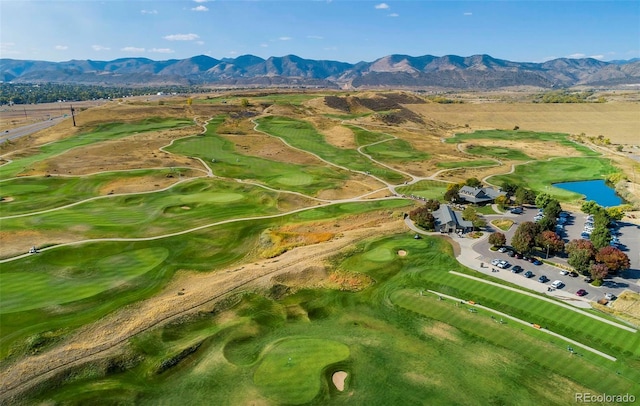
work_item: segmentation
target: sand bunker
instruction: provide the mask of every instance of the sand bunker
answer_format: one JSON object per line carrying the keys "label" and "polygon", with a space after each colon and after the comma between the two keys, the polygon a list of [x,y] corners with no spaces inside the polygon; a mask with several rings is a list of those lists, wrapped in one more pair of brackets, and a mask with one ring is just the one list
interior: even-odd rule
{"label": "sand bunker", "polygon": [[407,255],[407,252],[404,250],[399,250],[397,253],[397,255],[403,257]]}
{"label": "sand bunker", "polygon": [[348,375],[345,371],[336,371],[332,376],[332,381],[335,386],[339,391],[343,391],[345,386],[345,381]]}

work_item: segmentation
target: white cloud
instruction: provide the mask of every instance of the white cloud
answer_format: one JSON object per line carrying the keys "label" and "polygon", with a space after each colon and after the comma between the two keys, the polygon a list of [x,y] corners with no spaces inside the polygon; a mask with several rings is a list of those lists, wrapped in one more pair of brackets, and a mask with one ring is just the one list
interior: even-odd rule
{"label": "white cloud", "polygon": [[261,46],[259,47],[267,48],[268,46],[268,44],[264,43],[263,43],[259,45]]}
{"label": "white cloud", "polygon": [[57,45],[53,48],[56,50],[62,50],[60,51],[68,50],[68,46],[64,45]]}
{"label": "white cloud", "polygon": [[154,9],[155,10],[146,10],[144,9],[140,11],[142,12],[140,13],[145,14],[158,14],[158,11]]}
{"label": "white cloud", "polygon": [[382,3],[375,5],[375,9],[389,9],[389,6],[385,3]]}
{"label": "white cloud", "polygon": [[106,51],[111,50],[109,49],[111,48],[100,45],[91,45],[92,49],[96,51]]}
{"label": "white cloud", "polygon": [[0,54],[7,55],[17,55],[21,54],[21,52],[14,49],[14,48],[16,44],[12,42],[0,42]]}
{"label": "white cloud", "polygon": [[320,40],[325,39],[321,36],[315,35],[310,35],[308,36],[307,37],[307,38],[312,39],[316,39]]}
{"label": "white cloud", "polygon": [[601,55],[593,55],[589,56],[590,58],[597,59],[602,59],[606,56],[599,54]]}
{"label": "white cloud", "polygon": [[190,33],[188,34],[177,34],[167,35],[163,37],[164,39],[172,41],[189,41],[194,40],[200,38],[197,34]]}
{"label": "white cloud", "polygon": [[194,2],[199,3],[205,3],[209,0],[193,0]]}
{"label": "white cloud", "polygon": [[153,53],[160,53],[167,54],[176,52],[172,49],[168,48],[151,48],[153,49],[149,49],[148,52]]}
{"label": "white cloud", "polygon": [[145,48],[134,47],[132,46],[126,46],[128,47],[121,48],[121,51],[127,52],[140,53],[145,52]]}
{"label": "white cloud", "polygon": [[229,54],[232,55],[236,55],[239,53],[236,51],[229,51]]}
{"label": "white cloud", "polygon": [[196,44],[200,45],[204,45],[205,43],[204,41],[198,40],[200,41],[196,41]]}
{"label": "white cloud", "polygon": [[328,51],[334,51],[338,49],[338,48],[334,46],[335,47],[327,47],[323,48],[323,50]]}
{"label": "white cloud", "polygon": [[392,13],[387,16],[391,17],[399,17],[399,14],[397,13]]}
{"label": "white cloud", "polygon": [[466,12],[462,14],[465,16],[470,16],[473,14],[470,12]]}
{"label": "white cloud", "polygon": [[586,55],[582,53],[575,53],[567,56],[569,58],[575,59],[578,58],[584,58]]}
{"label": "white cloud", "polygon": [[282,37],[277,38],[282,41],[288,41],[292,39],[291,37],[284,36]]}
{"label": "white cloud", "polygon": [[200,5],[198,6],[190,9],[193,11],[201,12],[205,12],[209,10],[206,6]]}

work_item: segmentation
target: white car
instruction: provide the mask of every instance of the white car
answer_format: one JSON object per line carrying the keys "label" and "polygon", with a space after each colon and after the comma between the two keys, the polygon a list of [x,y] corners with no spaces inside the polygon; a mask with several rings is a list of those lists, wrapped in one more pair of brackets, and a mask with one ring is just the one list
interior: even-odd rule
{"label": "white car", "polygon": [[492,265],[496,266],[502,261],[499,259],[493,259],[491,262]]}
{"label": "white car", "polygon": [[555,280],[551,285],[553,288],[560,289],[566,285],[561,281],[559,280]]}
{"label": "white car", "polygon": [[605,296],[605,297],[607,300],[611,300],[615,299],[616,296],[614,294],[610,293],[606,293]]}
{"label": "white car", "polygon": [[503,260],[501,261],[496,265],[500,268],[504,269],[508,267],[509,266],[509,262]]}
{"label": "white car", "polygon": [[562,275],[568,275],[569,273],[569,272],[565,270],[561,270],[560,273]]}

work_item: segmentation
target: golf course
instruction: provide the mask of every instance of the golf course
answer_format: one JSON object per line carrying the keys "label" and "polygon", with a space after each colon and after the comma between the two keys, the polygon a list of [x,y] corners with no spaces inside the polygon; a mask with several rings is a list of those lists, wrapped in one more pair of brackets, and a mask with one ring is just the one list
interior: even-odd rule
{"label": "golf course", "polygon": [[[584,197],[552,186],[559,182],[619,178],[629,213],[640,209],[640,192],[635,175],[640,165],[625,152],[629,144],[605,145],[567,131],[561,122],[557,130],[515,129],[500,121],[494,128],[442,121],[469,110],[468,105],[417,104],[414,93],[361,91],[356,99],[340,91],[260,91],[219,91],[211,94],[107,102],[76,114],[77,128],[68,119],[42,131],[0,144],[0,404],[137,404],[304,405],[308,404],[563,405],[574,402],[575,393],[640,394],[640,326],[597,308],[581,309],[466,267],[459,260],[461,245],[445,234],[424,232],[421,236],[407,226],[406,215],[432,198],[443,202],[449,187],[473,177],[488,185],[512,184],[550,195],[566,207],[578,210]],[[509,120],[518,115],[516,103],[509,103]],[[393,111],[380,99],[395,101]],[[594,105],[612,114],[608,104]],[[331,106],[349,106],[349,112]],[[496,213],[489,205],[482,212]]]}

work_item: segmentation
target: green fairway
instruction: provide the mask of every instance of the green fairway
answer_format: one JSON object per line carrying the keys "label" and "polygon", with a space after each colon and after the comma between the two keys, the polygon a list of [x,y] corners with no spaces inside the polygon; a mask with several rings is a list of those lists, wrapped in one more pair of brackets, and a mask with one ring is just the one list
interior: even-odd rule
{"label": "green fairway", "polygon": [[[599,156],[601,154],[583,145],[574,142],[569,139],[569,135],[564,133],[540,132],[513,130],[479,130],[472,133],[460,133],[452,137],[446,139],[446,143],[457,143],[471,141],[475,139],[489,139],[498,141],[502,140],[506,141],[513,140],[540,141],[552,141],[564,146],[570,147],[578,151],[585,156]],[[553,156],[552,150],[549,155]]]}
{"label": "green fairway", "polygon": [[349,355],[349,348],[342,343],[330,340],[303,338],[289,339],[279,343],[269,350],[260,363],[254,375],[254,382],[267,397],[280,403],[291,404],[300,404],[309,402],[317,396],[323,383],[322,371],[329,365],[345,360]]}
{"label": "green fairway", "polygon": [[52,143],[43,145],[39,147],[37,153],[21,158],[15,159],[11,162],[0,167],[0,179],[5,179],[15,176],[34,163],[62,153],[74,148],[104,141],[119,139],[137,133],[173,128],[189,126],[194,124],[193,121],[182,118],[150,118],[134,123],[115,123],[103,124],[86,132]]}
{"label": "green fairway", "polygon": [[216,134],[216,129],[224,120],[224,116],[220,116],[210,121],[207,132],[204,137],[200,136],[187,138],[176,141],[167,150],[174,153],[202,158],[211,168],[214,174],[221,177],[234,179],[255,180],[266,184],[274,188],[315,195],[321,190],[338,188],[340,184],[349,177],[348,173],[321,163],[316,166],[306,166],[282,162],[246,155],[235,150],[235,144]]}
{"label": "green fairway", "polygon": [[492,176],[489,181],[499,185],[507,182],[525,186],[539,193],[548,193],[558,200],[567,202],[581,199],[581,195],[552,186],[553,183],[586,180],[601,179],[613,173],[620,171],[612,165],[610,160],[603,158],[559,158],[548,161],[538,161],[516,166],[513,174]]}
{"label": "green fairway", "polygon": [[445,193],[449,184],[445,182],[430,180],[422,180],[413,184],[396,188],[399,193],[409,196],[410,194],[428,199],[436,199],[442,201]]}
{"label": "green fairway", "polygon": [[102,258],[90,258],[86,261],[65,266],[57,261],[56,254],[52,253],[41,253],[44,262],[49,262],[53,265],[48,271],[30,272],[26,270],[22,272],[2,272],[0,288],[0,314],[16,312],[63,304],[93,296],[106,290],[115,288],[153,269],[162,263],[168,256],[168,249],[158,247],[131,251]]}
{"label": "green fairway", "polygon": [[394,139],[363,148],[363,152],[369,155],[374,159],[384,162],[406,162],[426,160],[430,159],[430,154],[414,149],[410,143],[400,139]]}
{"label": "green fairway", "polygon": [[482,146],[474,145],[466,148],[465,151],[470,154],[475,155],[493,157],[493,158],[511,160],[531,160],[532,158],[528,156],[521,151],[509,148],[493,146]]}
{"label": "green fairway", "polygon": [[309,123],[299,120],[282,117],[270,116],[257,120],[259,130],[281,138],[294,147],[311,152],[332,163],[354,170],[364,172],[368,172],[385,180],[391,182],[400,182],[405,180],[404,175],[383,167],[372,162],[364,156],[352,149],[345,149],[339,148],[327,143],[323,136]]}
{"label": "green fairway", "polygon": [[135,181],[135,179],[150,176],[165,176],[171,174],[173,170],[168,169],[164,170],[139,170],[127,172],[110,172],[86,176],[70,177],[28,177],[11,179],[0,183],[0,195],[13,200],[0,203],[0,216],[6,216],[22,214],[36,211],[40,211],[75,203],[90,198],[100,196],[100,191],[110,183],[120,179],[129,179]]}
{"label": "green fairway", "polygon": [[439,168],[447,169],[460,168],[469,168],[489,166],[495,166],[499,164],[493,160],[479,159],[478,160],[464,161],[451,161],[439,162],[435,165]]}
{"label": "green fairway", "polygon": [[[366,273],[376,282],[359,292],[324,289],[303,289],[277,300],[256,293],[246,294],[229,311],[214,315],[202,313],[198,317],[152,330],[133,340],[131,357],[142,357],[140,363],[126,371],[81,373],[69,383],[32,396],[41,401],[49,399],[70,403],[98,399],[114,402],[149,404],[163,402],[244,404],[250,401],[271,404],[327,403],[332,404],[527,404],[563,405],[572,402],[576,392],[638,393],[640,386],[638,367],[638,334],[624,331],[548,302],[448,273],[449,269],[472,273],[455,262],[450,244],[442,239],[427,237],[416,241],[410,233],[372,239],[336,255],[331,264],[345,273]],[[568,354],[565,341],[511,321],[499,325],[489,312],[470,313],[465,305],[424,293],[429,288],[477,301],[496,310],[541,323],[556,321],[548,328],[620,357],[616,363],[587,351],[578,350],[576,355]],[[338,392],[330,382],[330,375],[339,369],[349,374],[347,392]],[[170,359],[178,364],[161,373],[156,371]],[[406,250],[406,256],[397,256],[398,249]],[[551,387],[540,382],[555,382]]]}
{"label": "green fairway", "polygon": [[358,126],[350,125],[343,125],[352,131],[354,135],[357,146],[362,146],[367,145],[386,140],[390,140],[394,138],[387,134],[379,132],[371,131]]}

